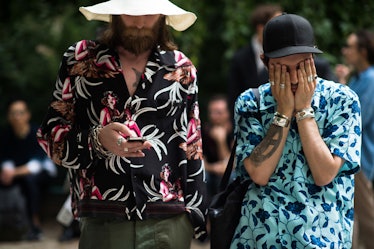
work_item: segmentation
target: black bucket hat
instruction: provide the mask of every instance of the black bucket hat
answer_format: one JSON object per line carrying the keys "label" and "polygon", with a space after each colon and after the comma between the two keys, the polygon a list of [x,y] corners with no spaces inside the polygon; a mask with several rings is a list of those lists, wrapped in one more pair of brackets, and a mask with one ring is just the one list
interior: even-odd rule
{"label": "black bucket hat", "polygon": [[302,17],[294,14],[283,14],[273,18],[265,25],[263,33],[263,48],[265,56],[269,58],[277,58],[295,54],[306,53],[323,53],[321,50],[317,49],[314,43],[314,31],[309,21]]}

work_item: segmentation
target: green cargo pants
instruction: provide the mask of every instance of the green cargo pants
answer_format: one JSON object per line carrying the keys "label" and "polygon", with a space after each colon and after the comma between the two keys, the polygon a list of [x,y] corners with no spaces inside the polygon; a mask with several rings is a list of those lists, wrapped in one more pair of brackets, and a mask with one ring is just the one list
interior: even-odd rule
{"label": "green cargo pants", "polygon": [[183,214],[166,219],[152,219],[141,221],[121,221],[102,218],[81,218],[81,234],[79,244],[79,249],[170,249],[190,249],[191,240],[193,235],[193,228],[186,214]]}

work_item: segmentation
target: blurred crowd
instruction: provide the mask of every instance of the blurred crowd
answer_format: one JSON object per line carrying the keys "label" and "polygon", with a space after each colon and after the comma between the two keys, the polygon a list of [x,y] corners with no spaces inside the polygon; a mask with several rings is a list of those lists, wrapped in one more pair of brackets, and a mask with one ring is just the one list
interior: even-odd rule
{"label": "blurred crowd", "polygon": [[[57,165],[44,153],[38,143],[36,136],[38,124],[31,123],[31,113],[28,100],[18,97],[11,100],[7,105],[7,126],[0,129],[0,241],[19,240],[40,240],[43,235],[43,206],[50,193],[48,190],[58,175]],[[371,240],[374,234],[374,195],[373,191],[374,169],[374,112],[372,108],[374,100],[374,32],[369,30],[356,29],[346,37],[341,37],[347,41],[345,45],[341,50],[343,59],[339,65],[332,65],[321,55],[315,55],[314,59],[318,77],[346,85],[357,94],[361,102],[362,124],[362,146],[361,169],[355,176],[354,214],[355,224],[353,234],[353,249],[369,249],[373,247]],[[235,124],[233,120],[233,113],[235,102],[239,95],[247,89],[256,87],[269,82],[269,72],[259,56],[263,53],[263,33],[264,27],[269,20],[280,15],[285,11],[279,4],[263,4],[254,9],[249,18],[251,27],[254,32],[246,46],[240,49],[233,55],[228,76],[228,82],[220,82],[228,85],[227,92],[212,95],[208,102],[206,122],[201,124],[201,131],[203,151],[203,158],[206,174],[208,195],[210,200],[218,191],[218,187],[228,161],[234,140]],[[66,192],[67,201],[56,214],[56,219],[61,225],[61,235],[57,240],[66,241],[79,236],[78,222],[74,220],[71,212],[69,199],[70,195]]]}

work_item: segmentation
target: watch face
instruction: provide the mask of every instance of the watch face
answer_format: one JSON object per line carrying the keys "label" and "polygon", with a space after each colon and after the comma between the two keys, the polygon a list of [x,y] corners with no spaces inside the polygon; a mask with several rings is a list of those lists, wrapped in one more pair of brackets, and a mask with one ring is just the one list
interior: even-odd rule
{"label": "watch face", "polygon": [[302,117],[307,113],[304,111],[303,111],[299,113],[299,116]]}
{"label": "watch face", "polygon": [[287,119],[279,117],[274,117],[273,121],[273,125],[274,124],[281,127],[286,127],[288,126],[288,122],[289,122]]}
{"label": "watch face", "polygon": [[296,113],[295,117],[297,122],[302,120],[306,118],[314,118],[315,116],[314,109],[310,107],[311,108],[306,108]]}
{"label": "watch face", "polygon": [[278,122],[283,126],[285,125],[287,120],[278,118]]}
{"label": "watch face", "polygon": [[299,119],[304,119],[302,118],[309,116],[307,115],[312,115],[313,117],[314,113],[314,111],[311,107],[310,109],[301,111],[296,114],[296,118]]}

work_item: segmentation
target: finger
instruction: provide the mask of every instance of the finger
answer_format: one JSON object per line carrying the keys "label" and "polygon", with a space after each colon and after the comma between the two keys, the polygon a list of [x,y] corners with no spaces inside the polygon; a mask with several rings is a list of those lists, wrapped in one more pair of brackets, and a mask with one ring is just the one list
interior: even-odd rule
{"label": "finger", "polygon": [[143,157],[145,155],[143,151],[144,148],[141,145],[140,150],[138,147],[134,147],[133,143],[129,143],[129,144],[124,143],[122,147],[121,146],[119,155],[126,157]]}
{"label": "finger", "polygon": [[[305,68],[306,74],[308,77],[311,76],[313,77],[313,74],[311,70],[311,64],[310,59],[306,59],[305,62]],[[309,83],[309,78],[308,81]]]}
{"label": "finger", "polygon": [[271,84],[271,86],[274,86],[274,80],[275,82],[274,76],[275,78],[274,73],[274,66],[275,65],[271,64],[269,66],[269,81]]}
{"label": "finger", "polygon": [[301,61],[303,62],[300,62],[299,66],[299,70],[301,71],[303,79],[304,79],[304,83],[307,79],[307,75],[306,70],[305,61]]}
{"label": "finger", "polygon": [[290,90],[291,88],[291,83],[290,76],[289,72],[286,71],[285,76],[285,83],[286,87],[285,85],[286,90]]}
{"label": "finger", "polygon": [[302,86],[304,86],[305,81],[306,81],[304,73],[303,74],[302,69],[298,69],[297,71],[298,75],[298,79],[299,87]]}
{"label": "finger", "polygon": [[[287,67],[284,65],[282,65],[281,69],[281,73],[280,88],[284,90],[286,87],[286,81]],[[291,86],[288,86],[288,90],[289,88]]]}
{"label": "finger", "polygon": [[275,67],[275,88],[278,93],[280,89],[279,84],[280,86],[281,76],[281,66],[280,64],[276,64]]}
{"label": "finger", "polygon": [[119,137],[118,135],[116,142],[115,141],[116,146],[113,146],[113,144],[110,145],[112,145],[109,149],[114,152],[115,150],[116,155],[123,156],[128,156],[133,157],[140,156],[144,156],[142,151],[146,149],[147,150],[149,150],[152,146],[152,144],[148,141],[143,141],[145,142],[139,141],[132,141],[130,142],[125,139],[121,134]]}
{"label": "finger", "polygon": [[300,66],[300,69],[297,70],[298,76],[298,83],[299,81],[298,87],[298,91],[299,89],[302,90],[303,92],[305,91],[307,87],[306,80],[307,80],[305,76],[305,70],[304,73]]}
{"label": "finger", "polygon": [[104,127],[112,128],[110,129],[116,130],[118,131],[123,130],[123,126],[125,126],[124,124],[117,122],[112,122],[110,123]]}
{"label": "finger", "polygon": [[306,82],[307,84],[307,76],[306,69],[305,60],[303,61],[299,64],[298,75],[299,86],[297,87],[303,90],[305,90]]}
{"label": "finger", "polygon": [[137,135],[134,131],[130,129],[124,124],[117,122],[113,122],[108,125],[107,126],[121,134],[124,138],[131,136],[137,136]]}
{"label": "finger", "polygon": [[122,144],[126,139],[125,140],[124,136],[120,135],[117,139],[116,143],[117,143],[118,146],[121,146]]}
{"label": "finger", "polygon": [[314,79],[314,83],[316,83],[316,80],[318,76],[317,73],[314,60],[313,58],[310,59],[311,69],[311,74],[312,74]]}
{"label": "finger", "polygon": [[124,147],[129,149],[129,151],[136,151],[140,150],[149,149],[152,147],[151,143],[148,141],[144,141],[146,142],[126,142],[124,143]]}
{"label": "finger", "polygon": [[135,152],[127,151],[123,151],[122,156],[125,157],[129,157],[127,158],[134,157],[143,157],[145,156],[144,152],[140,151],[133,151]]}
{"label": "finger", "polygon": [[[306,89],[309,91],[310,91],[315,88],[316,83],[316,79],[315,68],[314,63],[312,58],[308,58],[305,62],[306,71],[307,75]],[[314,72],[313,70],[314,67]]]}
{"label": "finger", "polygon": [[307,59],[305,63],[306,63],[307,80],[308,84],[310,84],[312,88],[316,85],[316,80],[317,76],[315,67],[313,58],[308,58],[310,59]]}

